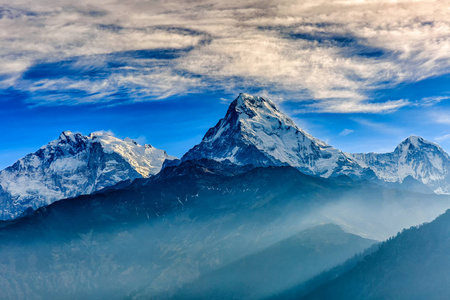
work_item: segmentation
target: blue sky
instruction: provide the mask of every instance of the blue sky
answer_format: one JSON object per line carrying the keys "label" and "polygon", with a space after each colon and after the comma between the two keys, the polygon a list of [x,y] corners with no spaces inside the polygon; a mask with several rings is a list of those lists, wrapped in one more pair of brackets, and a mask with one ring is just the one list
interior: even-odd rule
{"label": "blue sky", "polygon": [[18,0],[11,4],[0,4],[0,103],[0,124],[3,135],[0,142],[0,168],[6,167],[24,155],[57,138],[62,130],[78,131],[84,134],[100,130],[109,130],[119,137],[130,137],[166,150],[170,154],[179,156],[200,141],[204,133],[225,114],[228,104],[241,92],[264,96],[272,100],[302,128],[317,137],[346,152],[391,151],[403,139],[414,133],[450,149],[450,22],[444,1],[311,1],[223,1],[205,0],[194,2],[176,1],[113,1],[99,0],[94,3],[82,0],[75,4],[70,1]]}

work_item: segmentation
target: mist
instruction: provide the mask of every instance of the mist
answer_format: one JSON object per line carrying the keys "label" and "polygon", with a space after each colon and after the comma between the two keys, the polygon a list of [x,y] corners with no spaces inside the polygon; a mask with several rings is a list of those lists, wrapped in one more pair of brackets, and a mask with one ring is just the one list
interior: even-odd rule
{"label": "mist", "polygon": [[[231,282],[227,298],[240,297],[258,298],[275,293],[299,281],[303,282],[360,252],[374,243],[392,235],[406,227],[429,221],[450,207],[449,197],[390,190],[372,184],[336,179],[328,180],[307,176],[292,168],[257,168],[240,175],[221,177],[205,171],[191,172],[184,177],[152,179],[144,182],[138,182],[125,190],[113,191],[61,201],[37,211],[32,215],[0,229],[0,264],[1,298],[65,299],[94,298],[122,299],[127,298],[186,298],[193,295],[202,296],[184,288],[189,285],[193,287],[211,274],[226,274],[227,279],[208,283],[208,289],[204,291],[205,299],[213,291],[224,287],[226,282]],[[242,290],[251,291],[261,284],[261,280],[247,281],[245,288],[232,284],[242,266],[257,265],[258,276],[270,278],[273,274],[268,257],[280,257],[285,267],[277,275],[278,279],[264,283],[264,294],[240,294]],[[337,231],[342,238],[332,241],[328,230],[309,231],[318,226],[331,223],[341,226]],[[279,279],[288,274],[295,274],[294,281],[286,283]],[[308,246],[301,243],[308,236],[316,241]],[[311,260],[302,261],[300,253],[309,253]],[[326,262],[321,264],[323,257],[327,257]],[[333,251],[339,247],[343,251]]]}

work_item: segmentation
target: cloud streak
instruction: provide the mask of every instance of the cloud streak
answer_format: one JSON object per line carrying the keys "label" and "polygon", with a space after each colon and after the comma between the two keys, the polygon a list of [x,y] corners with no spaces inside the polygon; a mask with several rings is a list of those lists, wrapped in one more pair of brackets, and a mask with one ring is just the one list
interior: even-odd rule
{"label": "cloud streak", "polygon": [[450,134],[444,134],[446,135],[439,136],[434,139],[438,142],[446,141],[450,140]]}
{"label": "cloud streak", "polygon": [[325,112],[362,112],[381,113],[395,110],[410,104],[407,100],[372,102],[370,96],[372,91],[447,73],[450,67],[450,22],[447,17],[449,9],[444,0],[402,1],[373,0],[369,1],[227,1],[206,0],[193,2],[179,1],[134,1],[98,0],[94,5],[85,0],[81,0],[74,4],[70,1],[58,1],[57,5],[51,0],[16,0],[13,5],[1,5],[0,18],[0,88],[10,87],[31,92],[34,96],[29,100],[31,105],[50,105],[90,103],[116,103],[162,99],[175,95],[213,90],[235,93],[239,91],[263,91],[286,100],[296,100],[305,110]]}
{"label": "cloud streak", "polygon": [[339,136],[346,136],[354,132],[354,130],[350,129],[345,129],[339,133]]}

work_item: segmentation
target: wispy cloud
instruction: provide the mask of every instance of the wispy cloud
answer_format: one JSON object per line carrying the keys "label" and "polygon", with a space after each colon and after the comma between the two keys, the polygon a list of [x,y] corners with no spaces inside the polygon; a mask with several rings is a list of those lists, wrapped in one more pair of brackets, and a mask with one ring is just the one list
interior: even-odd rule
{"label": "wispy cloud", "polygon": [[371,129],[375,131],[380,132],[397,135],[399,136],[403,136],[405,135],[402,129],[392,126],[392,124],[385,123],[381,122],[377,122],[370,120],[362,118],[351,118],[354,122],[358,123],[358,124]]}
{"label": "wispy cloud", "polygon": [[439,136],[435,138],[435,141],[439,142],[446,141],[450,140],[450,134],[444,134],[446,135]]}
{"label": "wispy cloud", "polygon": [[[75,4],[71,1],[27,0],[15,0],[14,4],[4,5],[0,18],[0,88],[12,87],[31,92],[36,96],[30,99],[34,104],[43,105],[136,101],[163,99],[169,96],[212,89],[233,92],[251,89],[263,91],[270,95],[284,95],[281,100],[315,100],[313,110],[327,112],[366,112],[379,113],[392,111],[410,104],[406,99],[372,103],[369,96],[374,89],[390,87],[403,82],[412,82],[449,72],[450,64],[450,23],[444,0],[400,1],[377,0],[367,1],[256,1],[244,0],[220,1],[216,0],[188,1],[100,0],[96,2],[81,0]],[[48,63],[61,73],[56,75],[43,68]],[[439,99],[421,101],[433,105]],[[25,76],[32,70],[36,77]]]}
{"label": "wispy cloud", "polygon": [[450,96],[434,96],[430,97],[426,97],[419,100],[415,105],[418,106],[432,106],[445,100],[446,100],[450,99]]}
{"label": "wispy cloud", "polygon": [[344,113],[386,113],[393,112],[403,107],[411,105],[409,101],[404,99],[396,100],[390,100],[383,102],[372,102],[356,99],[349,98],[345,99],[336,99],[329,101],[318,101],[317,103],[308,106],[307,110],[314,112],[315,111],[325,112]]}
{"label": "wispy cloud", "polygon": [[346,136],[354,132],[354,130],[350,129],[345,129],[339,133],[339,136]]}
{"label": "wispy cloud", "polygon": [[429,114],[429,118],[431,122],[439,124],[450,125],[450,112],[447,110],[439,110],[441,111],[434,110]]}

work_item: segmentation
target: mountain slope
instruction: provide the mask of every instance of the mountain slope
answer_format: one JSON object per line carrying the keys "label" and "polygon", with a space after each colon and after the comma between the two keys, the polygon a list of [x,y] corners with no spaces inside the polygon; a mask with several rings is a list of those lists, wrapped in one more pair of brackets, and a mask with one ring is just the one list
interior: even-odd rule
{"label": "mountain slope", "polygon": [[[32,298],[55,299],[80,298],[121,299],[125,298],[150,299],[165,295],[198,278],[266,248],[317,224],[334,223],[351,233],[371,238],[378,235],[387,236],[407,226],[431,220],[450,206],[449,197],[441,195],[425,195],[401,191],[388,190],[364,181],[352,181],[347,178],[320,178],[306,175],[291,167],[277,167],[257,168],[233,174],[232,165],[221,167],[219,162],[207,163],[196,161],[186,161],[175,167],[170,167],[147,179],[137,179],[125,187],[55,202],[23,218],[0,223],[0,299]],[[351,210],[358,204],[367,208]],[[352,197],[350,205],[344,203]]]}
{"label": "mountain slope", "polygon": [[379,249],[366,257],[351,270],[346,273],[322,286],[304,298],[313,300],[320,299],[447,299],[450,294],[450,210],[433,221],[433,222],[406,230],[394,238],[380,245]]}
{"label": "mountain slope", "polygon": [[184,299],[258,299],[268,296],[276,291],[285,289],[294,284],[310,278],[322,271],[341,263],[353,255],[371,246],[377,241],[362,238],[356,235],[346,233],[338,226],[331,224],[317,226],[303,231],[266,248],[258,252],[244,257],[222,268],[206,274],[192,283],[188,284],[172,298]]}
{"label": "mountain slope", "polygon": [[189,161],[175,167],[164,169],[160,174],[149,179],[138,179],[124,189],[114,190],[58,201],[39,209],[32,215],[12,221],[4,222],[0,232],[0,298],[42,298],[46,299],[89,298],[123,299],[135,294],[143,296],[137,298],[147,299],[176,288],[183,283],[191,281],[201,274],[259,249],[301,229],[301,224],[296,224],[292,230],[285,223],[292,219],[287,213],[294,213],[296,219],[307,214],[314,205],[329,201],[339,187],[344,188],[349,184],[336,181],[329,182],[305,175],[291,167],[254,169],[238,175],[231,175]]}
{"label": "mountain slope", "polygon": [[202,141],[183,156],[182,161],[205,158],[221,161],[228,160],[233,163],[240,165],[267,166],[277,166],[288,165],[294,167],[307,174],[325,177],[344,175],[352,177],[361,177],[373,174],[358,164],[353,157],[342,152],[313,137],[302,130],[288,117],[279,111],[272,102],[266,99],[245,94],[240,94],[231,104],[224,118],[219,121],[216,126],[208,130]]}
{"label": "mountain slope", "polygon": [[434,143],[427,141],[420,137],[415,136],[411,136],[399,144],[393,152],[380,154],[374,153],[369,153],[365,154],[359,153],[353,155],[363,166],[371,168],[375,173],[379,179],[389,182],[402,182],[409,176],[421,182],[431,188],[435,193],[442,194],[450,194],[450,157],[440,146]]}
{"label": "mountain slope", "polygon": [[65,131],[55,140],[42,147],[36,152],[28,155],[18,161],[12,166],[0,171],[0,219],[11,219],[17,217],[29,208],[35,209],[51,203],[56,200],[87,194],[117,183],[123,180],[145,177],[159,172],[165,159],[175,159],[164,152],[149,145],[139,145],[131,139],[121,140],[107,133],[101,132],[92,133],[88,136]]}

